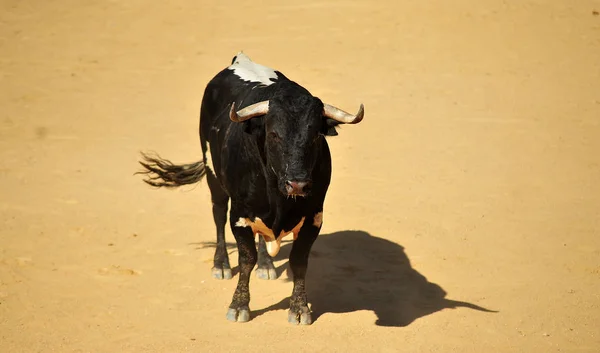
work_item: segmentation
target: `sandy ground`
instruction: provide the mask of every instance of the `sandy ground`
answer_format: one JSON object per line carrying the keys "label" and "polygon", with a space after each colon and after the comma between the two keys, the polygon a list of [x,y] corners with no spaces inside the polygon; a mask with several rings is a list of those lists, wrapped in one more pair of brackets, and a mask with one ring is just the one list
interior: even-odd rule
{"label": "sandy ground", "polygon": [[[0,9],[0,352],[264,352],[268,351],[485,352],[600,352],[600,14],[600,1],[344,1],[262,2],[228,1],[25,1],[3,0]],[[309,327],[289,326],[285,309],[292,285],[286,271],[289,242],[277,258],[278,281],[251,280],[253,320],[245,325],[227,322],[224,316],[237,281],[220,281],[210,278],[215,235],[206,183],[176,191],[154,190],[135,177],[139,150],[154,150],[181,163],[199,159],[198,112],[204,85],[242,49],[257,62],[279,69],[326,101],[353,112],[364,102],[367,116],[361,124],[342,128],[339,136],[329,140],[335,165],[322,234],[311,256],[308,290],[316,321]],[[232,243],[231,259],[237,265],[237,253]]]}

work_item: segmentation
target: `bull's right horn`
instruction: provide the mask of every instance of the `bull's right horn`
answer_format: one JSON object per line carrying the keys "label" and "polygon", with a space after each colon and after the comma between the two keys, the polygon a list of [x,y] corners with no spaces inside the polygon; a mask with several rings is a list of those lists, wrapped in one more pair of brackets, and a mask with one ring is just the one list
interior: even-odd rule
{"label": "bull's right horn", "polygon": [[355,115],[350,114],[336,107],[332,106],[328,104],[324,104],[323,114],[325,117],[330,118],[344,124],[357,124],[363,119],[364,115],[364,107],[361,103],[358,113]]}
{"label": "bull's right horn", "polygon": [[232,102],[229,115],[231,121],[236,122],[242,122],[257,116],[259,116],[267,114],[269,110],[269,100],[265,101],[262,101],[248,106],[236,112],[235,109],[235,102]]}

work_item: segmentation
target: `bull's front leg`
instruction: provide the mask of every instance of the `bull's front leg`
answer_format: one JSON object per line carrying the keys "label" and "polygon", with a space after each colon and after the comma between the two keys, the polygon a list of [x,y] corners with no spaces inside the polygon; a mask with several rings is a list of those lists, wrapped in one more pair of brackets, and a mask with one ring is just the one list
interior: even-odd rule
{"label": "bull's front leg", "polygon": [[289,262],[293,275],[293,280],[294,284],[290,302],[290,309],[288,315],[288,321],[293,324],[309,325],[312,323],[312,319],[308,304],[305,281],[309,257],[311,248],[319,233],[321,226],[321,219],[319,214],[316,221],[313,219],[307,219],[300,231],[297,238],[294,242],[290,255]]}
{"label": "bull's front leg", "polygon": [[256,264],[257,260],[257,251],[253,232],[250,227],[241,227],[236,225],[236,221],[239,217],[232,212],[230,221],[232,230],[237,243],[239,256],[239,277],[237,287],[234,293],[231,304],[226,316],[229,321],[246,322],[250,320],[250,311],[249,306],[250,298],[249,285],[250,275],[252,270]]}

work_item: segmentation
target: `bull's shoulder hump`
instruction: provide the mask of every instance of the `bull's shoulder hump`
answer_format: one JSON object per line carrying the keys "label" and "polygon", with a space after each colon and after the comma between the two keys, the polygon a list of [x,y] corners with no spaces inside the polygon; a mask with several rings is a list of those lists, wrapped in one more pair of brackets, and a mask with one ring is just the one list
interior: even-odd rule
{"label": "bull's shoulder hump", "polygon": [[231,65],[226,69],[233,71],[233,74],[243,80],[262,84],[263,85],[268,86],[274,83],[278,80],[278,74],[274,69],[255,63],[244,53],[240,52],[235,56]]}

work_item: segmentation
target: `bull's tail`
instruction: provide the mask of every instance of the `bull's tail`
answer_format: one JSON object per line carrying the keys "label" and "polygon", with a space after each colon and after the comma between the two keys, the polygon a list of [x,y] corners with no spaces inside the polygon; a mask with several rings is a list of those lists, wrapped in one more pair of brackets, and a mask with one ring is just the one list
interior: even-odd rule
{"label": "bull's tail", "polygon": [[205,166],[203,161],[188,164],[174,165],[171,161],[164,159],[157,155],[152,156],[141,152],[143,159],[140,163],[145,169],[134,174],[145,174],[147,178],[143,181],[155,187],[166,187],[170,188],[198,182],[203,178],[206,172]]}

